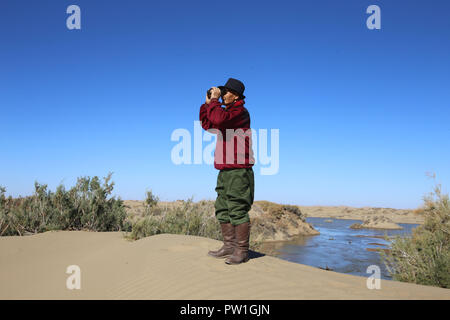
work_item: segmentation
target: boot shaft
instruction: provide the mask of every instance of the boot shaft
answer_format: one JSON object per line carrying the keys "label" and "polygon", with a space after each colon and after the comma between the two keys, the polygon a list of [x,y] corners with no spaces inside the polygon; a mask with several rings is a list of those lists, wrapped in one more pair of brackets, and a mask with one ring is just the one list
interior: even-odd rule
{"label": "boot shaft", "polygon": [[240,249],[244,251],[248,251],[249,247],[250,227],[250,222],[246,222],[235,226],[235,228],[236,246]]}
{"label": "boot shaft", "polygon": [[250,225],[249,221],[245,223],[241,224],[235,226],[236,246],[230,258],[225,261],[227,264],[238,264],[249,261],[248,253],[249,249]]}
{"label": "boot shaft", "polygon": [[221,230],[223,238],[224,245],[227,247],[233,247],[233,249],[236,245],[236,243],[235,226],[234,226],[230,223],[221,223]]}

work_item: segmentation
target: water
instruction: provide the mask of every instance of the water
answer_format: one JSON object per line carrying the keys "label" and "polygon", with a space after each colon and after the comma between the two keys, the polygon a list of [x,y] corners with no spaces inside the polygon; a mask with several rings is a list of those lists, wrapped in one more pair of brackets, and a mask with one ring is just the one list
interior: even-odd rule
{"label": "water", "polygon": [[[370,275],[366,271],[368,266],[373,265],[379,265],[381,272],[381,278],[391,280],[391,276],[381,260],[379,251],[368,251],[367,248],[378,249],[388,249],[390,242],[373,236],[381,236],[410,235],[412,231],[419,224],[398,224],[404,228],[401,230],[387,230],[365,229],[354,230],[348,227],[354,223],[360,223],[363,221],[357,220],[349,220],[329,218],[321,218],[309,217],[305,220],[314,226],[314,228],[320,232],[320,235],[299,237],[295,240],[291,241],[268,243],[264,244],[263,249],[282,259],[311,266],[332,269],[333,271],[366,277]],[[325,222],[325,220],[332,220],[332,222]]]}

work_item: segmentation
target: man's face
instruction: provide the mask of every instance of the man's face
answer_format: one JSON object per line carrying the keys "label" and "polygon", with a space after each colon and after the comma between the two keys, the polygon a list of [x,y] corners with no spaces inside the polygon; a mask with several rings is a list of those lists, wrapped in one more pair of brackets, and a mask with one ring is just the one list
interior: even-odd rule
{"label": "man's face", "polygon": [[226,94],[222,96],[223,102],[223,103],[228,104],[233,102],[239,98],[239,96],[234,94],[234,93],[230,92],[232,91],[227,90]]}

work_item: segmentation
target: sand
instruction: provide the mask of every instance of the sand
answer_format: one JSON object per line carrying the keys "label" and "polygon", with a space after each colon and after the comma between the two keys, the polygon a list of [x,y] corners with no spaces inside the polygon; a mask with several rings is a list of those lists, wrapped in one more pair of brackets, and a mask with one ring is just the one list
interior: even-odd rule
{"label": "sand", "polygon": [[424,223],[424,216],[417,213],[413,210],[407,209],[381,208],[373,207],[364,207],[358,208],[346,206],[298,206],[301,211],[308,217],[317,217],[343,219],[366,220],[374,216],[383,217],[390,220],[395,223],[405,223],[420,224]]}
{"label": "sand", "polygon": [[360,224],[356,223],[350,226],[350,228],[355,229],[365,228],[366,229],[383,229],[400,230],[404,228],[393,222],[390,218],[383,216],[372,216],[364,220],[362,224]]}
{"label": "sand", "polygon": [[[164,234],[153,236],[133,242],[125,240],[120,232],[55,231],[31,236],[0,238],[0,299],[295,299],[450,299],[450,290],[435,287],[410,284],[393,281],[381,280],[381,289],[369,290],[366,285],[367,278],[337,273],[286,261],[270,256],[255,256],[247,263],[233,266],[227,265],[221,260],[207,256],[207,250],[219,248],[222,242],[202,237]],[[65,273],[68,265],[78,265],[81,269],[81,290],[68,290],[65,285],[69,275]]]}

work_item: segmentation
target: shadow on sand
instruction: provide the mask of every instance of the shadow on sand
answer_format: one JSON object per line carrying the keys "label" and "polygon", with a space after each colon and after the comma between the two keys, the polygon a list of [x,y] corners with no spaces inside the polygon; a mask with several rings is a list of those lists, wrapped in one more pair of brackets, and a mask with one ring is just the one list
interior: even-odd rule
{"label": "shadow on sand", "polygon": [[249,249],[248,256],[249,254],[249,259],[254,259],[259,258],[265,256],[265,254],[258,252],[250,250]]}

